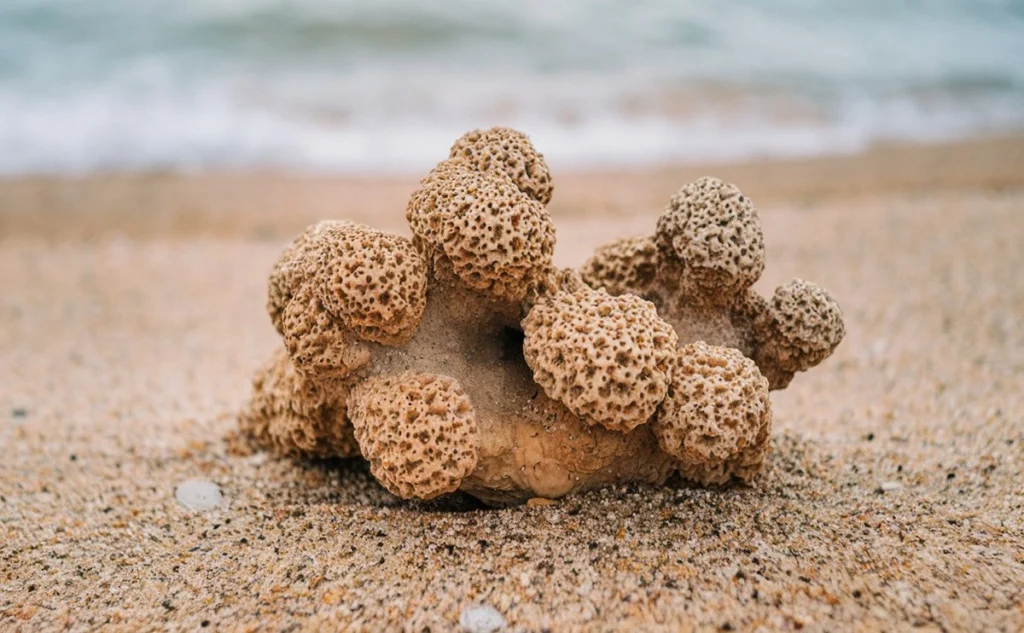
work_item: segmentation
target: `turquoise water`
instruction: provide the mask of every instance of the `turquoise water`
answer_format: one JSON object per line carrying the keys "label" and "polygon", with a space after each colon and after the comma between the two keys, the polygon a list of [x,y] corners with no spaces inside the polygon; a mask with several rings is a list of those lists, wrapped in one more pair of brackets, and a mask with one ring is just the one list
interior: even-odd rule
{"label": "turquoise water", "polygon": [[333,171],[418,171],[440,159],[453,138],[470,127],[505,123],[524,128],[556,167],[629,165],[670,161],[710,161],[762,155],[800,155],[853,151],[880,140],[935,140],[1024,128],[1024,1],[766,0],[756,3],[722,0],[637,2],[500,0],[444,2],[317,0],[0,0],[0,173],[77,172],[116,169],[282,168]]}

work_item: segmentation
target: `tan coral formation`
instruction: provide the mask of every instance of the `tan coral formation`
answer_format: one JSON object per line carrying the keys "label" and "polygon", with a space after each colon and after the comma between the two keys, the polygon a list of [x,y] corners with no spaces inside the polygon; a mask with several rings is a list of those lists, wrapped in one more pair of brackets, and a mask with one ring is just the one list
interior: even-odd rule
{"label": "tan coral formation", "polygon": [[[667,300],[727,284],[735,295],[744,295],[763,265],[763,248],[752,205],[727,187],[699,186],[700,200],[679,199],[664,226],[665,240],[640,239],[613,245],[590,266],[586,281],[604,280],[604,289],[591,289],[577,273],[552,266],[555,231],[546,207],[553,187],[546,163],[524,134],[504,127],[464,134],[411,195],[406,213],[413,236],[411,241],[350,222],[324,221],[307,229],[283,253],[269,278],[267,310],[285,345],[256,376],[252,401],[240,417],[242,429],[253,441],[282,455],[296,457],[362,456],[385,488],[404,498],[427,500],[459,489],[494,505],[517,503],[534,496],[555,497],[623,481],[662,483],[675,472],[702,484],[751,479],[769,447],[770,413],[768,382],[753,363],[734,350],[703,343],[678,347],[695,339],[662,314]],[[742,313],[775,338],[756,349],[785,371],[796,371],[831,350],[819,339],[836,324],[822,317],[829,300],[800,285]],[[675,267],[692,272],[687,283],[664,286],[667,257]],[[736,226],[720,222],[719,209],[726,207]],[[714,297],[701,303],[702,309],[722,309]]]}
{"label": "tan coral formation", "polygon": [[672,325],[682,345],[697,341],[738,349],[754,361],[773,389],[785,389],[795,374],[815,366],[829,356],[844,337],[842,311],[826,290],[812,283],[797,279],[777,289],[770,303],[751,289],[765,267],[765,250],[759,217],[753,203],[734,185],[712,178],[702,178],[679,189],[658,220],[654,236],[628,238],[600,247],[581,269],[581,276],[587,284],[615,295],[633,293],[656,304],[660,317]]}

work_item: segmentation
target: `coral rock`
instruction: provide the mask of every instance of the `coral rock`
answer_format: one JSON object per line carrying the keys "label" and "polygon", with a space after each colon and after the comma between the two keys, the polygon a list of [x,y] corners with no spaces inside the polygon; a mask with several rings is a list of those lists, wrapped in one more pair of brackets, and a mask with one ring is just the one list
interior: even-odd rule
{"label": "coral rock", "polygon": [[405,212],[414,238],[407,240],[350,222],[324,221],[308,228],[284,252],[269,277],[267,311],[284,344],[254,380],[252,400],[240,416],[242,435],[280,455],[295,457],[361,457],[369,461],[372,474],[385,488],[406,499],[431,499],[460,489],[494,506],[547,499],[623,482],[663,483],[675,472],[704,485],[750,479],[759,469],[770,444],[771,411],[767,391],[827,357],[843,336],[841,312],[825,291],[799,280],[780,289],[769,303],[751,290],[764,265],[763,241],[755,208],[735,187],[707,178],[683,188],[666,209],[654,236],[623,240],[599,249],[580,274],[552,266],[555,231],[546,207],[553,191],[547,166],[525,135],[506,128],[466,133],[412,194]]}

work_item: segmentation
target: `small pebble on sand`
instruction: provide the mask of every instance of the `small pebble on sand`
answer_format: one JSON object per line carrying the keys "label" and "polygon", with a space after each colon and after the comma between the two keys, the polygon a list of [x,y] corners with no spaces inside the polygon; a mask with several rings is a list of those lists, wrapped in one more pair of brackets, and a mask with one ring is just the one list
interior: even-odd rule
{"label": "small pebble on sand", "polygon": [[176,498],[179,503],[190,510],[208,510],[219,506],[223,501],[223,497],[218,486],[214,483],[206,480],[192,479],[179,484],[176,490]]}
{"label": "small pebble on sand", "polygon": [[459,621],[463,629],[469,633],[492,633],[502,630],[506,624],[504,617],[495,609],[488,605],[476,605],[462,610]]}

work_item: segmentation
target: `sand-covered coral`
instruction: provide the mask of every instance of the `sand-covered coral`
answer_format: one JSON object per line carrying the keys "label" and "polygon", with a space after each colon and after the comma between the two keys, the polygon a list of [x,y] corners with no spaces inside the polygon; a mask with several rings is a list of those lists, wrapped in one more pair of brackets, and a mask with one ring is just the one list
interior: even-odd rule
{"label": "sand-covered coral", "polygon": [[579,272],[586,283],[615,295],[630,293],[643,297],[657,306],[659,315],[673,327],[682,345],[698,341],[737,349],[755,361],[773,389],[786,388],[795,373],[808,370],[830,356],[844,335],[841,309],[827,291],[810,282],[795,280],[779,288],[769,303],[752,289],[765,267],[765,247],[759,218],[752,201],[734,185],[712,178],[702,178],[679,189],[657,221],[654,236],[627,238],[599,247]]}
{"label": "sand-covered coral", "polygon": [[409,198],[406,214],[413,237],[409,240],[349,222],[325,221],[308,228],[286,249],[269,277],[267,310],[285,345],[255,379],[253,399],[240,419],[247,436],[282,455],[297,457],[362,456],[385,488],[404,498],[427,500],[459,489],[494,505],[517,503],[534,496],[555,497],[627,480],[661,484],[675,472],[704,485],[752,478],[769,448],[771,412],[767,386],[823,360],[842,336],[841,317],[827,293],[802,281],[783,287],[769,303],[749,290],[764,266],[763,240],[754,206],[734,187],[709,178],[683,188],[660,219],[656,236],[622,241],[601,249],[581,275],[552,266],[556,232],[547,210],[553,187],[546,164],[524,134],[504,127],[464,134]]}

